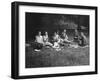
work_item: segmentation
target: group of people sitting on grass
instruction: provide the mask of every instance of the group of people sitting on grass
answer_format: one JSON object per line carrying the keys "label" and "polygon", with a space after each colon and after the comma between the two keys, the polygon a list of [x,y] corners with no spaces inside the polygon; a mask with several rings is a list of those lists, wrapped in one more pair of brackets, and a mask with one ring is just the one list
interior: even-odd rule
{"label": "group of people sitting on grass", "polygon": [[[83,32],[80,33],[80,37],[77,30],[75,30],[75,38],[74,36],[73,40],[69,40],[66,30],[64,28],[64,30],[61,34],[60,36],[59,32],[54,32],[54,34],[52,38],[52,39],[51,41],[48,35],[48,32],[45,32],[43,36],[39,30],[38,35],[36,35],[34,45],[34,50],[36,51],[40,51],[42,48],[43,47],[45,46],[50,47],[57,49],[58,49],[65,46],[71,47],[80,46],[86,46],[87,42],[87,39]],[[76,45],[73,44],[76,43]]]}

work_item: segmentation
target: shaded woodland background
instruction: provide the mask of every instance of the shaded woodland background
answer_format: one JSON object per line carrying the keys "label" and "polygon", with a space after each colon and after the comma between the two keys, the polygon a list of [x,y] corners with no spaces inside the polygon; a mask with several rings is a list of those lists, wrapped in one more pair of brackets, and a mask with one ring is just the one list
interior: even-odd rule
{"label": "shaded woodland background", "polygon": [[74,29],[78,29],[80,31],[85,31],[85,32],[88,37],[89,33],[89,15],[79,15],[75,14],[77,15],[61,14],[56,14],[40,13],[32,13],[26,12],[26,42],[29,41],[34,40],[36,35],[37,35],[39,30],[40,31],[41,31],[43,35],[46,30],[49,34],[49,38],[50,37],[54,34],[53,33],[57,31],[62,32],[64,28],[65,29],[67,30],[67,33],[70,37],[70,35],[74,35]]}

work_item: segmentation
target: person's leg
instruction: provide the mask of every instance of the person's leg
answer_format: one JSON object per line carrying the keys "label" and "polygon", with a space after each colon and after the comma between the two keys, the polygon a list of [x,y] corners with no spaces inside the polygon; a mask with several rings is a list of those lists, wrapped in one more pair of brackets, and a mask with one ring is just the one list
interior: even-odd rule
{"label": "person's leg", "polygon": [[53,46],[53,44],[49,42],[46,42],[46,45]]}

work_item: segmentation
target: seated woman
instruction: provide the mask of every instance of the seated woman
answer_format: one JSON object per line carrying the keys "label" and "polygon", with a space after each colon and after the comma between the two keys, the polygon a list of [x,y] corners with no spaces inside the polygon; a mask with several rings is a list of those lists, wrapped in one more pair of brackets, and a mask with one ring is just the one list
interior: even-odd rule
{"label": "seated woman", "polygon": [[66,33],[66,31],[65,29],[62,33],[62,38],[64,43],[69,43],[72,42],[68,40],[68,37]]}
{"label": "seated woman", "polygon": [[41,32],[39,32],[37,36],[36,34],[34,46],[35,51],[40,51],[40,48],[41,50],[44,44],[43,39],[43,38],[41,34]]}
{"label": "seated woman", "polygon": [[45,46],[53,46],[53,44],[49,42],[48,32],[45,32],[45,35],[43,37],[43,41]]}
{"label": "seated woman", "polygon": [[87,44],[87,39],[83,32],[81,32],[81,35],[79,41],[79,46],[86,46]]}
{"label": "seated woman", "polygon": [[55,31],[53,38],[53,45],[54,43],[53,48],[59,48],[60,47],[59,42],[60,44],[60,38],[59,33],[58,35]]}

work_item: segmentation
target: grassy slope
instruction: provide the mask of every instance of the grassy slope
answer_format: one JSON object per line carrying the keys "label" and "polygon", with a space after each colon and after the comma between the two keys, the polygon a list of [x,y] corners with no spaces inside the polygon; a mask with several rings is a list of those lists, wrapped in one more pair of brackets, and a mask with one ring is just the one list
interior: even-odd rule
{"label": "grassy slope", "polygon": [[89,47],[83,48],[70,48],[66,47],[59,51],[54,50],[56,49],[50,48],[43,48],[40,52],[36,52],[31,48],[33,47],[28,47],[26,51],[26,66],[27,68],[40,67],[44,67],[59,66],[68,66],[83,65],[88,65],[89,63]]}

